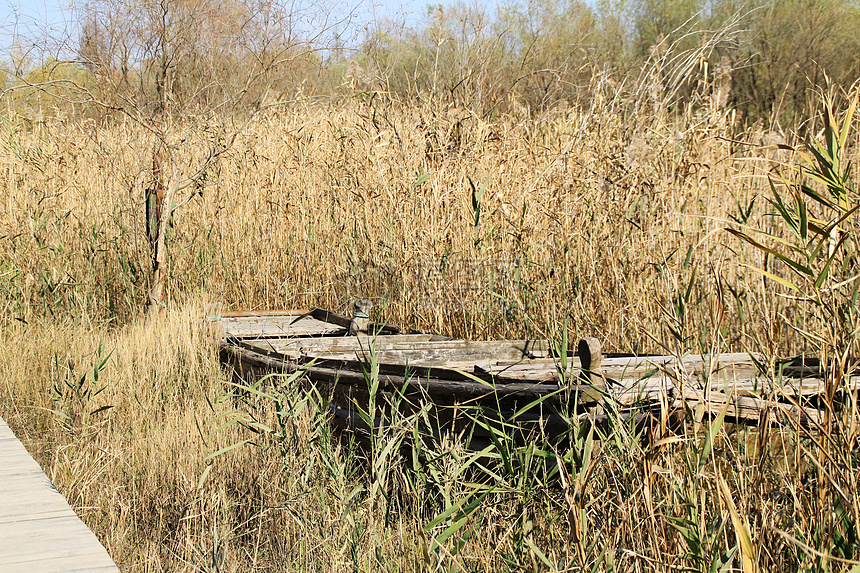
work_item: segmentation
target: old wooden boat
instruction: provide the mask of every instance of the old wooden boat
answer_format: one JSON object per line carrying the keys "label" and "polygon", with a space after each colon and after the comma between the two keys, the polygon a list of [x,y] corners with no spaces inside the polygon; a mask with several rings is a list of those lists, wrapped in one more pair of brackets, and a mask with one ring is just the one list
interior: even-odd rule
{"label": "old wooden boat", "polygon": [[[583,338],[571,349],[555,347],[546,340],[509,340],[481,341],[461,340],[364,321],[357,330],[355,318],[319,309],[282,311],[216,313],[207,317],[219,331],[221,361],[248,385],[271,373],[299,373],[327,399],[334,421],[344,427],[366,426],[369,407],[373,405],[375,423],[384,423],[396,413],[413,416],[418,411],[435,431],[488,435],[489,424],[500,424],[549,437],[562,435],[581,424],[693,414],[697,416],[718,415],[743,423],[757,423],[766,417],[773,422],[816,426],[825,418],[815,399],[825,390],[824,374],[815,361],[788,361],[778,367],[783,375],[768,377],[763,373],[770,370],[761,356],[746,353],[678,356],[659,355],[639,356],[603,353],[596,338]],[[856,390],[860,377],[851,377],[847,382]]]}

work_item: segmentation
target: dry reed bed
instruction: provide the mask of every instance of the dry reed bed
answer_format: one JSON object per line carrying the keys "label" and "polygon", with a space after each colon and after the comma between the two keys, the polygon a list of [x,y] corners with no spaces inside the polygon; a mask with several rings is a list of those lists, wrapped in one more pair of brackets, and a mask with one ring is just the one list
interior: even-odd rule
{"label": "dry reed bed", "polygon": [[[720,232],[738,200],[744,202],[764,189],[767,169],[759,133],[742,134],[737,144],[727,119],[715,111],[671,123],[657,117],[627,117],[613,110],[561,110],[536,119],[503,117],[490,122],[459,109],[380,107],[357,103],[333,107],[307,107],[260,119],[207,174],[205,187],[178,210],[171,248],[171,294],[176,300],[200,290],[236,309],[319,306],[343,309],[357,295],[375,299],[381,319],[456,335],[478,337],[542,335],[566,321],[573,332],[599,335],[611,348],[641,350],[655,347],[646,332],[664,341],[669,333],[661,327],[671,300],[696,268],[695,297],[711,292],[714,274],[736,281],[738,291],[757,297],[762,282],[737,266],[755,256]],[[10,125],[0,160],[7,214],[0,220],[0,284],[5,318],[60,311],[82,317],[131,316],[143,301],[149,265],[144,229],[143,191],[151,182],[152,141],[135,125],[83,126],[73,124],[14,131]],[[690,335],[716,328],[731,346],[742,347],[736,303],[727,299],[726,320],[718,326],[697,314]],[[476,227],[470,178],[483,193]],[[771,318],[774,311],[751,307],[750,324]],[[791,338],[782,338],[780,349],[792,348]]]}
{"label": "dry reed bed", "polygon": [[[170,293],[175,309],[148,321],[140,317],[148,265],[142,206],[154,143],[134,124],[27,126],[8,119],[0,160],[4,210],[0,222],[0,336],[5,353],[0,361],[0,411],[125,570],[411,570],[440,565],[479,571],[544,567],[536,552],[523,550],[525,538],[560,568],[614,562],[615,570],[640,571],[699,564],[675,526],[686,516],[709,541],[702,554],[719,556],[735,543],[729,528],[709,533],[727,513],[715,476],[723,475],[750,527],[764,571],[791,567],[796,552],[775,529],[814,531],[817,515],[809,484],[810,459],[781,449],[794,435],[719,432],[711,458],[693,461],[702,435],[698,426],[688,428],[674,440],[642,443],[622,429],[596,451],[588,475],[578,474],[574,491],[530,485],[492,498],[472,520],[470,532],[436,552],[426,549],[439,528],[425,530],[435,498],[422,494],[394,503],[374,488],[404,489],[408,475],[394,464],[370,479],[357,455],[328,440],[323,424],[305,414],[293,418],[291,433],[206,459],[221,448],[255,437],[228,420],[252,412],[274,428],[276,420],[271,402],[242,406],[227,395],[226,381],[199,321],[203,300],[221,299],[234,309],[317,306],[344,309],[355,296],[375,298],[381,319],[456,335],[474,337],[556,335],[564,323],[576,334],[598,334],[609,349],[654,350],[655,340],[687,349],[790,351],[801,345],[780,317],[802,326],[807,318],[738,263],[759,264],[758,254],[721,233],[728,214],[766,187],[762,132],[736,133],[727,115],[712,107],[670,123],[664,116],[630,117],[615,109],[559,110],[540,118],[479,118],[465,110],[350,103],[332,107],[299,107],[256,121],[207,175],[207,185],[178,210],[171,244]],[[456,500],[466,493],[462,453],[449,444],[434,484]],[[89,389],[100,343],[111,354],[87,398],[72,389],[81,376]],[[483,192],[477,226],[470,178]],[[85,417],[104,404],[113,408]],[[572,475],[584,469],[571,461]]]}
{"label": "dry reed bed", "polygon": [[[243,571],[273,567],[313,571],[346,570],[351,530],[346,521],[376,536],[378,548],[390,562],[414,569],[414,531],[383,530],[351,492],[360,483],[332,473],[312,446],[312,429],[306,416],[296,418],[295,437],[285,458],[274,446],[265,452],[250,446],[221,455],[201,484],[208,455],[245,437],[235,426],[219,431],[219,426],[235,412],[210,337],[199,324],[200,305],[189,305],[185,310],[116,329],[98,327],[88,330],[61,324],[16,326],[2,332],[2,347],[18,349],[0,363],[2,413],[87,524],[94,530],[123,570],[157,571],[200,570]],[[83,402],[68,389],[57,402],[55,388],[85,375],[89,386],[100,343],[110,352],[110,359],[98,377],[97,386],[105,390]],[[85,420],[85,414],[103,406],[112,407]],[[274,425],[274,419],[264,415],[263,421]]]}

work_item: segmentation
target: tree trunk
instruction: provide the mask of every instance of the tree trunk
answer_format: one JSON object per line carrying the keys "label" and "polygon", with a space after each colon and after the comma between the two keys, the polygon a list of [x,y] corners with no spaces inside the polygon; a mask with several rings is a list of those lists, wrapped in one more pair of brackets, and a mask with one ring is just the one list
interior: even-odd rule
{"label": "tree trunk", "polygon": [[153,260],[153,273],[152,284],[149,295],[149,312],[153,313],[166,306],[165,273],[165,267],[167,260],[166,235],[171,225],[172,216],[174,209],[174,204],[178,183],[177,178],[171,174],[164,196],[157,229],[157,237],[152,254]]}

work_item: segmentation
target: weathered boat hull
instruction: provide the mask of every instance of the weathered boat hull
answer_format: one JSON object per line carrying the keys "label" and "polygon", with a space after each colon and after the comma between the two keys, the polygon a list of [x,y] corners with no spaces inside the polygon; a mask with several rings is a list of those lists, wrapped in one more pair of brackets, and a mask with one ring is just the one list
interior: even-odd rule
{"label": "weathered boat hull", "polygon": [[813,386],[821,389],[822,379],[809,376],[810,370],[792,366],[802,377],[775,382],[761,375],[764,359],[750,354],[667,356],[602,355],[595,339],[582,339],[575,351],[555,348],[544,340],[467,341],[414,332],[406,334],[391,325],[370,325],[367,334],[348,336],[351,318],[321,310],[256,313],[227,313],[218,317],[221,360],[247,385],[269,375],[298,373],[328,401],[335,424],[356,429],[375,418],[381,423],[419,414],[436,433],[467,434],[485,439],[496,431],[555,438],[593,424],[630,423],[684,416],[686,412],[727,417],[743,423],[757,423],[765,416],[774,421],[816,426],[824,419],[821,410],[798,405]]}

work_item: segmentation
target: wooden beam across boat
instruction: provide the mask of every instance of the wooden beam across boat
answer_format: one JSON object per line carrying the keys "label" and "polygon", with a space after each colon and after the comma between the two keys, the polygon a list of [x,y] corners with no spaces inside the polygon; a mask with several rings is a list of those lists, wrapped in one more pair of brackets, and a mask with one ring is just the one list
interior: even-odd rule
{"label": "wooden beam across boat", "polygon": [[[711,378],[716,376],[724,380],[747,380],[755,378],[758,373],[758,365],[763,363],[762,357],[746,353],[732,353],[715,355],[690,355],[679,358],[672,356],[615,357],[608,356],[604,358],[595,372],[605,378],[617,381],[646,378],[664,372],[674,373],[680,376],[686,375]],[[550,380],[559,378],[562,371],[560,359],[555,358],[540,358],[511,362],[500,360],[486,373],[495,375],[500,380],[520,381],[534,379]],[[572,357],[567,363],[566,372],[580,368],[579,357]]]}
{"label": "wooden beam across boat", "polygon": [[824,412],[817,409],[799,406],[752,396],[739,396],[717,392],[704,393],[696,390],[685,390],[681,392],[680,399],[674,403],[675,407],[684,407],[695,411],[700,404],[708,415],[716,416],[724,412],[727,417],[742,421],[758,423],[767,415],[772,416],[777,423],[786,420],[809,427],[819,427],[824,421],[825,417]]}
{"label": "wooden beam across boat", "polygon": [[479,341],[451,340],[428,340],[426,335],[399,335],[360,339],[356,337],[320,339],[245,340],[239,343],[246,348],[273,356],[307,362],[313,360],[340,361],[344,362],[367,361],[373,356],[378,363],[406,366],[416,366],[448,368],[478,363],[487,365],[499,361],[528,360],[547,356],[549,352],[549,343],[542,340]]}
{"label": "wooden beam across boat", "polygon": [[338,325],[322,321],[307,315],[285,314],[277,314],[266,316],[250,316],[222,317],[221,320],[226,336],[241,339],[255,339],[315,336],[340,335],[346,334],[346,329]]}
{"label": "wooden beam across boat", "polygon": [[[311,337],[342,336],[347,335],[352,318],[322,309],[270,311],[220,311],[220,304],[207,305],[205,312],[207,322],[217,323],[219,336],[234,339],[304,338]],[[400,330],[392,325],[370,323],[368,327],[369,332],[385,335],[400,334]]]}

